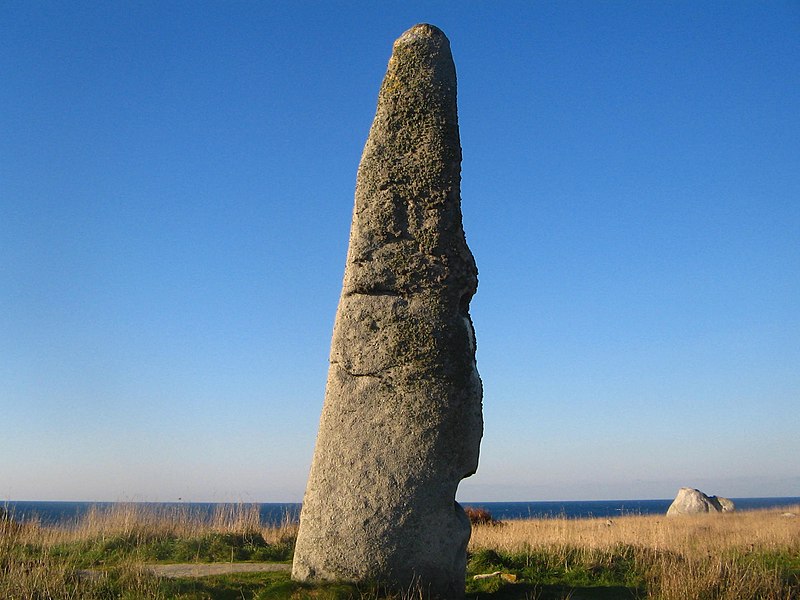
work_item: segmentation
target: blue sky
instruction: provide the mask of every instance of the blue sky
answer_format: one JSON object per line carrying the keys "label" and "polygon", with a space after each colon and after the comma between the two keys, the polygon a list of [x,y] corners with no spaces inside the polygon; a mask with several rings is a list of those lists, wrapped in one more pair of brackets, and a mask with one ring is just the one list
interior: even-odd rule
{"label": "blue sky", "polygon": [[343,274],[357,168],[394,38],[417,22],[433,22],[449,36],[458,72],[463,164],[462,202],[466,235],[480,269],[480,287],[472,305],[484,391],[485,430],[479,472],[460,486],[459,499],[470,501],[668,498],[685,484],[730,497],[800,495],[800,8],[796,2],[744,3],[502,2],[304,3],[218,2],[60,3],[11,1],[0,7],[0,451],[0,499],[26,500],[298,501],[302,498],[323,398],[331,331]]}

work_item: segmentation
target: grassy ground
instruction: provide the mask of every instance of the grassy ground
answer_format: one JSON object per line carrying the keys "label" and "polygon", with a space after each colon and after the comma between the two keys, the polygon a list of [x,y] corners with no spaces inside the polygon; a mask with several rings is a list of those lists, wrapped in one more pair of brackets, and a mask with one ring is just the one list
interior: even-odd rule
{"label": "grassy ground", "polygon": [[[513,521],[501,527],[475,527],[470,544],[471,566],[481,559],[484,569],[504,570],[518,575],[521,580],[538,587],[545,598],[573,589],[572,598],[654,598],[664,600],[787,600],[800,598],[800,517],[784,517],[782,511],[754,511],[750,512],[677,517],[649,516],[629,516],[613,520],[599,519],[568,520],[564,519]],[[790,512],[797,514],[799,506]]]}
{"label": "grassy ground", "polygon": [[[800,506],[790,511],[761,511],[692,517],[627,516],[610,521],[603,519],[557,519],[514,521],[499,525],[485,523],[474,526],[467,577],[467,597],[482,600],[618,599],[631,598],[666,600],[794,600],[800,599],[800,517],[783,517],[782,512],[800,513]],[[169,579],[153,575],[147,565],[190,562],[291,562],[297,525],[287,520],[278,526],[262,527],[256,506],[224,506],[209,520],[187,507],[152,509],[132,504],[94,510],[78,522],[62,527],[46,527],[36,523],[22,525],[0,518],[0,598],[14,600],[77,599],[251,600],[286,599],[374,600],[393,597],[373,587],[336,584],[311,586],[290,581],[288,572],[242,573],[195,578]],[[420,594],[412,592],[394,598],[417,598]],[[481,580],[473,576],[493,573],[498,574]]]}

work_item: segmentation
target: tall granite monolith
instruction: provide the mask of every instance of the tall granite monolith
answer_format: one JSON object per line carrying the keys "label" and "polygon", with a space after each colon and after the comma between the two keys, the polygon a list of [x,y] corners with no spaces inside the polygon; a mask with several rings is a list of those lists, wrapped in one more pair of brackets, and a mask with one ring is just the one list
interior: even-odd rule
{"label": "tall granite monolith", "polygon": [[460,171],[461,155],[456,106],[456,76],[448,39],[438,28],[424,24],[411,27],[396,42],[378,98],[378,107],[358,170],[355,201],[344,279],[333,333],[326,393],[311,471],[304,499],[292,573],[297,580],[332,580],[381,583],[395,589],[421,588],[430,597],[456,598],[464,594],[467,543],[470,535],[470,522],[455,499],[458,482],[476,472],[482,429],[482,387],[475,365],[475,337],[468,306],[477,286],[477,268],[464,236],[460,204]]}

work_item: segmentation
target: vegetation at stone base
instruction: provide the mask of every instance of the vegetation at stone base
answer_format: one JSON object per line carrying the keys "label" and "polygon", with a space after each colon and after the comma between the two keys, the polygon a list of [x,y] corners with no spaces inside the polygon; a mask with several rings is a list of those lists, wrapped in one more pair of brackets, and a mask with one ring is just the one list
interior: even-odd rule
{"label": "vegetation at stone base", "polygon": [[[800,598],[800,518],[781,517],[784,510],[675,517],[627,516],[610,521],[603,519],[540,519],[474,526],[467,577],[467,598],[479,600],[560,600],[646,598],[658,600],[788,600]],[[288,520],[275,526],[262,526],[256,506],[223,506],[209,519],[184,507],[156,509],[127,505],[91,511],[85,518],[66,527],[46,527],[36,523],[17,524],[11,519],[0,519],[0,598],[15,600],[78,599],[230,600],[303,599],[349,600],[408,600],[420,598],[418,589],[394,596],[381,592],[377,587],[340,584],[309,585],[291,581],[288,572],[246,573],[177,579],[157,578],[146,566],[151,563],[181,562],[290,560],[297,526]],[[517,578],[513,584],[498,576],[475,580],[472,576],[497,572]],[[790,510],[800,514],[800,506]]]}
{"label": "vegetation at stone base", "polygon": [[181,600],[310,600],[349,600],[353,599],[364,600],[381,597],[375,590],[346,584],[309,585],[292,581],[288,572],[280,573],[246,573],[202,578],[198,579],[164,580],[160,591],[163,595],[158,598]]}
{"label": "vegetation at stone base", "polygon": [[502,522],[494,518],[490,511],[483,508],[477,507],[465,506],[464,509],[465,513],[469,519],[472,526],[481,525],[502,525]]}

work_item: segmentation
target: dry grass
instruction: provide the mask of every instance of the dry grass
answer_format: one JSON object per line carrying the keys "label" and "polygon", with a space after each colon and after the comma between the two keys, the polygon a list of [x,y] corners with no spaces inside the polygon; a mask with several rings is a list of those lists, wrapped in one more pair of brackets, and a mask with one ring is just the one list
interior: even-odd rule
{"label": "dry grass", "polygon": [[658,516],[626,516],[613,519],[571,519],[561,518],[506,521],[502,527],[474,527],[469,549],[489,548],[511,552],[523,551],[530,547],[556,549],[563,546],[578,547],[596,550],[611,549],[621,544],[648,548],[655,551],[667,551],[690,557],[736,551],[800,549],[800,518],[788,518],[781,516],[784,512],[800,513],[800,506],[793,509],[768,510],[672,517]]}
{"label": "dry grass", "polygon": [[[643,574],[649,597],[667,600],[741,600],[749,598],[763,600],[787,600],[798,597],[800,589],[786,582],[786,570],[800,571],[800,519],[782,516],[788,509],[673,517],[655,516],[627,516],[614,519],[538,519],[506,522],[502,527],[475,526],[469,548],[471,552],[488,550],[547,563],[548,567],[570,570],[570,564],[589,569],[609,567],[622,559],[632,561],[634,571]],[[800,515],[800,505],[788,511]]]}
{"label": "dry grass", "polygon": [[17,600],[127,598],[145,598],[158,600],[165,597],[156,578],[145,569],[144,563],[153,561],[152,551],[191,540],[206,540],[215,538],[257,539],[260,544],[293,544],[297,526],[287,515],[282,523],[274,526],[265,526],[260,523],[258,505],[219,505],[211,515],[188,506],[152,506],[136,504],[119,504],[108,507],[93,507],[87,514],[71,523],[59,526],[45,526],[36,521],[16,523],[11,519],[0,518],[0,598]]}
{"label": "dry grass", "polygon": [[[667,518],[662,516],[627,516],[614,519],[540,519],[508,522],[501,525],[474,525],[470,547],[474,568],[482,568],[480,555],[498,558],[504,567],[520,572],[522,584],[495,592],[504,598],[541,597],[562,597],[547,591],[547,584],[562,590],[573,586],[607,588],[626,588],[653,600],[797,600],[800,596],[800,518],[783,518],[782,512],[800,513],[800,508]],[[162,599],[179,597],[165,591],[164,584],[145,570],[144,563],[175,559],[159,557],[158,552],[194,544],[243,543],[258,538],[260,551],[267,545],[292,545],[298,526],[288,515],[280,525],[263,526],[256,505],[221,505],[210,515],[189,506],[161,506],[126,504],[94,509],[77,521],[56,528],[35,522],[20,524],[0,517],[0,598],[13,600],[137,598]],[[331,589],[302,589],[274,597],[288,598],[298,592],[313,597],[332,593]],[[480,588],[469,597],[493,598],[494,591]],[[249,597],[272,598],[269,591]],[[368,591],[362,598],[384,597]],[[418,597],[411,590],[402,597]]]}
{"label": "dry grass", "polygon": [[159,506],[131,503],[122,503],[104,507],[91,507],[87,513],[74,521],[57,526],[45,526],[33,519],[19,526],[11,521],[0,521],[0,530],[5,538],[9,532],[1,528],[13,528],[18,541],[35,543],[51,546],[74,542],[134,536],[143,539],[152,539],[168,537],[185,538],[201,537],[212,533],[261,535],[267,543],[275,543],[296,537],[297,525],[287,513],[278,525],[265,525],[260,522],[259,506],[255,504],[218,504],[210,515],[201,509],[187,505]]}

